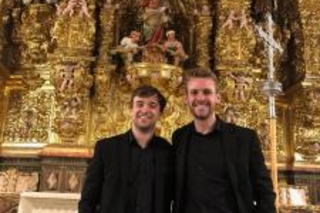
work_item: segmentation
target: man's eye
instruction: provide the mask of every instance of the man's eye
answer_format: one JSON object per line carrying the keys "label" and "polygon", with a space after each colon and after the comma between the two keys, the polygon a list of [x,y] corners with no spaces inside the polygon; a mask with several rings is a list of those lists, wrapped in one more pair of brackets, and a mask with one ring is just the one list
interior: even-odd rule
{"label": "man's eye", "polygon": [[158,106],[158,104],[156,103],[152,103],[148,105],[152,108],[157,108]]}
{"label": "man's eye", "polygon": [[207,95],[212,93],[212,91],[210,90],[204,90],[204,92],[203,93]]}
{"label": "man's eye", "polygon": [[195,95],[199,92],[195,91],[191,91],[192,96],[193,95]]}
{"label": "man's eye", "polygon": [[144,104],[140,102],[137,102],[136,105],[138,107],[143,107]]}

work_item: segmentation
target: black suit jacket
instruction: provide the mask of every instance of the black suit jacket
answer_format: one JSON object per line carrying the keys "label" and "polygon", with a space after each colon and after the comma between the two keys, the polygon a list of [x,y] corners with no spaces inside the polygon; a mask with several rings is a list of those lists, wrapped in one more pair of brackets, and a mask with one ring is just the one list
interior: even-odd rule
{"label": "black suit jacket", "polygon": [[[228,174],[231,182],[232,189],[235,195],[239,213],[276,213],[275,204],[275,196],[270,175],[266,167],[256,132],[250,129],[237,126],[232,124],[226,123],[222,121],[221,127],[223,134],[222,139],[223,149],[227,167]],[[173,209],[174,213],[181,213],[184,205],[185,175],[186,161],[188,146],[188,140],[190,136],[191,130],[193,124],[191,123],[173,132],[172,140],[175,156],[175,193]]]}
{"label": "black suit jacket", "polygon": [[[126,201],[127,196],[129,173],[128,168],[130,164],[130,130],[129,132],[109,138],[98,141],[96,144],[93,157],[87,170],[87,174],[84,186],[79,203],[79,213],[125,213]],[[153,145],[155,162],[154,187],[153,193],[154,201],[153,205],[154,211],[151,213],[168,213],[170,210],[170,203],[171,199],[170,195],[171,185],[170,167],[172,167],[172,163],[170,163],[171,147],[169,143],[165,140],[156,136],[157,139]]]}

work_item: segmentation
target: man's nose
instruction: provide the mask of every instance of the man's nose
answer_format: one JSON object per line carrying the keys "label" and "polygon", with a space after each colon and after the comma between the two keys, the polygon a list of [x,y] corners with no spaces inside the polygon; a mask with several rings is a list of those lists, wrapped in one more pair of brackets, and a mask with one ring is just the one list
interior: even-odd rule
{"label": "man's nose", "polygon": [[204,100],[205,99],[205,95],[201,92],[197,94],[196,99],[199,100]]}
{"label": "man's nose", "polygon": [[142,112],[146,112],[150,111],[151,107],[150,109],[150,106],[146,105],[144,105],[141,109]]}

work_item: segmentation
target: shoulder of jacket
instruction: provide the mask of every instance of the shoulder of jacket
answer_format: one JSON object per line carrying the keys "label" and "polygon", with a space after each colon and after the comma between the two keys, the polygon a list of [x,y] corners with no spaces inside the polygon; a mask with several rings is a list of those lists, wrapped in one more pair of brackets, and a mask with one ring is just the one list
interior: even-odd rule
{"label": "shoulder of jacket", "polygon": [[192,123],[188,123],[190,124],[185,125],[181,127],[180,127],[173,132],[173,135],[180,134],[181,134],[190,130]]}
{"label": "shoulder of jacket", "polygon": [[155,138],[159,146],[161,146],[163,148],[170,148],[171,146],[170,142],[164,138],[159,136],[155,136]]}
{"label": "shoulder of jacket", "polygon": [[122,133],[124,134],[121,134],[113,136],[107,138],[103,138],[97,141],[97,145],[103,145],[116,143],[123,140],[126,136],[127,133]]}
{"label": "shoulder of jacket", "polygon": [[225,131],[237,133],[246,134],[255,134],[256,131],[252,129],[247,127],[241,126],[234,124],[228,123],[223,124],[225,125]]}

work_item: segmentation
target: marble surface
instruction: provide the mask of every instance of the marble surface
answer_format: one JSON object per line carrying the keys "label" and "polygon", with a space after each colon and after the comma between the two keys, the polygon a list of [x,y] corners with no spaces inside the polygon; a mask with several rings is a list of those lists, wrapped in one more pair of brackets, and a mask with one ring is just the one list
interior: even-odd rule
{"label": "marble surface", "polygon": [[18,213],[78,213],[77,207],[78,209],[78,202],[80,198],[80,193],[62,193],[40,192],[23,192],[20,196],[20,200],[19,204]]}

